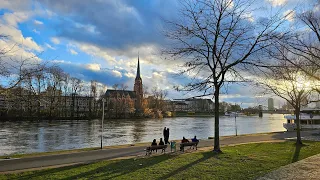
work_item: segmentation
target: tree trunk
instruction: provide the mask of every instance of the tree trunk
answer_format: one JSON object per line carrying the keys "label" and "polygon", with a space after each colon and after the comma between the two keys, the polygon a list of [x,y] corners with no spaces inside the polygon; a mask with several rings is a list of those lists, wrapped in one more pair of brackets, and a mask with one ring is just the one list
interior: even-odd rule
{"label": "tree trunk", "polygon": [[214,144],[214,152],[218,152],[219,153],[221,152],[220,148],[219,135],[219,88],[215,88],[214,99],[215,97],[215,115],[214,113],[215,117],[215,127]]}
{"label": "tree trunk", "polygon": [[296,124],[297,138],[296,144],[299,145],[300,145],[302,144],[301,137],[300,129],[301,131],[300,126],[300,108],[296,108],[295,110],[296,114],[295,112],[296,116]]}

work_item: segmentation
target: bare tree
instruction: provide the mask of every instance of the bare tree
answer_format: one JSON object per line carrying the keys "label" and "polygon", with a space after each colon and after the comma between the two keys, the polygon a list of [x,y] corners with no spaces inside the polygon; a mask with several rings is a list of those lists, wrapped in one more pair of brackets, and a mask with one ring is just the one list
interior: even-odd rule
{"label": "bare tree", "polygon": [[[304,61],[304,63],[301,63],[288,58],[285,60],[290,64],[288,65],[293,65],[297,67],[311,78],[315,80],[320,84],[320,47],[319,49],[320,43],[320,13],[313,10],[306,10],[296,16],[296,21],[302,23],[303,28],[297,28],[297,30],[290,33],[286,34],[286,38],[282,38],[281,40],[275,41],[275,45],[284,49],[291,54],[296,56],[300,59]],[[320,94],[320,86],[314,88]],[[279,51],[279,48],[275,48],[276,51]]]}
{"label": "bare tree", "polygon": [[152,104],[150,104],[153,109],[163,111],[164,109],[164,105],[165,105],[164,101],[168,93],[168,91],[160,89],[156,87],[153,87],[151,92],[153,97],[152,102],[149,102]]}
{"label": "bare tree", "polygon": [[[259,84],[263,86],[267,91],[276,95],[284,99],[290,105],[294,108],[295,120],[297,135],[297,145],[302,145],[300,130],[300,113],[301,107],[305,106],[312,101],[314,97],[313,95],[314,89],[314,82],[311,77],[299,68],[304,65],[304,60],[283,50],[284,51],[279,52],[277,56],[272,56],[277,59],[277,64],[273,66],[268,67],[268,70],[263,71],[258,80]],[[301,66],[291,65],[293,61],[296,65],[300,64]]]}
{"label": "bare tree", "polygon": [[[82,80],[81,80],[77,78],[72,77],[71,79],[70,77],[71,85],[72,98],[71,109],[71,116],[73,119],[74,115],[75,108],[77,109],[77,113],[78,111],[78,97],[77,99],[78,94],[77,94],[79,90],[83,85],[83,84]],[[78,113],[77,114],[78,117]]]}
{"label": "bare tree", "polygon": [[49,117],[60,115],[56,114],[61,110],[57,107],[59,107],[61,99],[62,92],[61,89],[62,88],[63,72],[61,68],[57,66],[52,66],[47,69],[47,89],[46,96],[48,97],[49,103]]}
{"label": "bare tree", "polygon": [[239,68],[242,64],[247,63],[254,64],[254,58],[266,48],[272,44],[268,41],[278,35],[277,30],[283,22],[283,17],[279,17],[279,13],[267,18],[252,21],[252,14],[254,10],[251,6],[256,1],[252,0],[198,0],[192,1],[187,0],[182,3],[183,7],[181,12],[182,18],[177,22],[167,22],[168,30],[164,33],[169,39],[173,41],[173,47],[163,51],[171,59],[184,61],[184,69],[180,72],[192,78],[191,82],[182,88],[178,88],[178,90],[194,91],[194,90],[202,92],[203,96],[210,95],[214,95],[215,111],[215,127],[214,152],[221,152],[219,138],[219,97],[221,88],[227,83],[243,81]]}

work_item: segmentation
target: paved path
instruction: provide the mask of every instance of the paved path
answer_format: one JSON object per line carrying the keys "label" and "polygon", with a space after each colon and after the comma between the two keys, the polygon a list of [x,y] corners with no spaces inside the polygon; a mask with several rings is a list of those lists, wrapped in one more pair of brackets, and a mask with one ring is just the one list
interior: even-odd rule
{"label": "paved path", "polygon": [[[33,157],[17,159],[0,160],[0,172],[4,172],[18,170],[22,170],[34,168],[39,168],[51,166],[58,166],[66,164],[87,163],[102,160],[131,156],[144,155],[145,146],[134,146],[130,147],[125,147],[114,149],[92,150],[94,151],[81,152],[66,154],[51,155],[45,156]],[[236,136],[225,137],[221,137],[220,142],[222,146],[227,145],[246,143],[267,141],[282,140],[286,138],[292,138],[296,136],[296,132],[280,132],[276,133],[271,133],[250,135]],[[198,147],[204,147],[213,146],[213,140],[201,140]],[[309,136],[316,132],[312,131],[306,131],[302,132],[302,136]],[[177,145],[178,150],[179,145]]]}
{"label": "paved path", "polygon": [[268,174],[263,177],[259,178],[259,180],[315,180],[319,180],[320,178],[320,173],[319,169],[320,165],[320,154],[313,156],[302,160],[282,167]]}

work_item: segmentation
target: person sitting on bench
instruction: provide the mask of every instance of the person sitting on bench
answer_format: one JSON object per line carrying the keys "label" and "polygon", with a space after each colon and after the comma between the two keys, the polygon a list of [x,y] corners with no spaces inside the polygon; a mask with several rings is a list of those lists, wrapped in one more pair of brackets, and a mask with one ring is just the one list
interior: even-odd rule
{"label": "person sitting on bench", "polygon": [[164,145],[164,143],[161,137],[160,140],[160,141],[158,145]]}
{"label": "person sitting on bench", "polygon": [[184,137],[183,138],[181,142],[182,143],[188,143],[190,141]]}
{"label": "person sitting on bench", "polygon": [[154,139],[151,145],[152,146],[157,146],[156,139]]}
{"label": "person sitting on bench", "polygon": [[[157,146],[157,144],[156,139],[154,139],[151,145],[152,146]],[[154,150],[150,150],[152,151],[150,152],[155,151],[157,152],[157,149],[153,149]]]}
{"label": "person sitting on bench", "polygon": [[196,137],[195,135],[194,138],[193,137],[192,142],[199,142],[199,141]]}

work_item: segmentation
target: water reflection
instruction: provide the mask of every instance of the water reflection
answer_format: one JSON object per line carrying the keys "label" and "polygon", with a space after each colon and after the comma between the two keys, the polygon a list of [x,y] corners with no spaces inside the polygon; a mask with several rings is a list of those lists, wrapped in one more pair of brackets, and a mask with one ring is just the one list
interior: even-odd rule
{"label": "water reflection", "polygon": [[[41,152],[58,150],[100,146],[101,120],[85,120],[71,121],[67,120],[49,121],[48,120],[38,121],[8,122],[0,122],[0,155],[19,153]],[[163,135],[163,128],[166,127],[170,128],[170,139],[180,139],[184,136],[190,138],[195,135],[201,139],[206,139],[210,136],[214,136],[214,118],[176,117],[178,118],[151,119],[104,120],[104,145],[113,145],[128,144],[140,142],[149,142],[153,139],[159,140]],[[286,130],[281,126],[285,121],[282,114],[264,114],[264,118],[254,117],[237,117],[238,134],[243,134],[282,131]],[[221,117],[220,124],[220,136],[235,135],[235,124],[234,117]]]}

